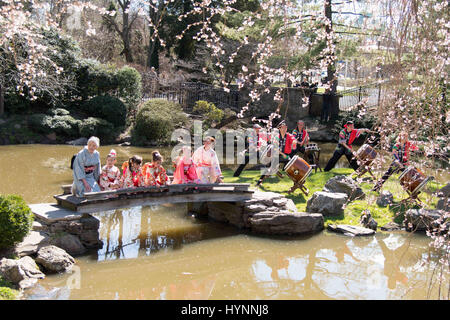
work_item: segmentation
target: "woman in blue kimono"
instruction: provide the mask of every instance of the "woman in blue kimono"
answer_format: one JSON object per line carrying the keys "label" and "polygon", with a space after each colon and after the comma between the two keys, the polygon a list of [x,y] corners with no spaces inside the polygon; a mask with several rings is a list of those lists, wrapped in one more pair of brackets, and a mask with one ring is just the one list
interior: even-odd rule
{"label": "woman in blue kimono", "polygon": [[101,141],[96,137],[91,137],[88,141],[86,146],[77,154],[73,164],[73,175],[74,181],[72,187],[72,193],[78,197],[83,197],[85,192],[96,192],[101,191],[98,183],[101,172],[100,154],[97,150]]}

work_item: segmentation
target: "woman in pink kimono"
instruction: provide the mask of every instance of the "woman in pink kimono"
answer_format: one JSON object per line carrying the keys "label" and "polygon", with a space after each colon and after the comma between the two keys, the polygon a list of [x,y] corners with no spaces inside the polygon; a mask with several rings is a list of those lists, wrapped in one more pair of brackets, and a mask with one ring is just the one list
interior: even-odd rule
{"label": "woman in pink kimono", "polygon": [[142,172],[143,170],[144,180],[145,186],[162,186],[170,184],[170,182],[165,170],[162,165],[163,159],[159,151],[154,151],[152,154],[152,163],[146,163],[143,167]]}
{"label": "woman in pink kimono", "polygon": [[172,184],[184,184],[193,183],[197,184],[201,182],[200,181],[197,175],[196,168],[192,160],[191,153],[191,148],[185,145],[182,149],[181,155],[177,158],[176,165],[176,169],[174,174],[174,178]]}
{"label": "woman in pink kimono", "polygon": [[221,171],[220,166],[216,153],[213,148],[215,140],[213,137],[207,137],[203,141],[204,145],[196,150],[193,155],[193,161],[196,167],[197,176],[202,184],[215,183],[222,183],[221,175]]}
{"label": "woman in pink kimono", "polygon": [[120,180],[121,174],[119,168],[115,167],[116,159],[116,151],[113,149],[111,149],[107,157],[106,161],[106,165],[102,167],[102,170],[100,175],[99,184],[102,191],[118,189],[120,186]]}

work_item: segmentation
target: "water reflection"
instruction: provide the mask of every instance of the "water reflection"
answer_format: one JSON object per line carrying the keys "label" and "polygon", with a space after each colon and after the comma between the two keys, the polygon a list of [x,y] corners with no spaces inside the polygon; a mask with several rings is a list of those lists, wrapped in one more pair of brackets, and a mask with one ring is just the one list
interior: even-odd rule
{"label": "water reflection", "polygon": [[293,298],[293,292],[298,298],[329,299],[389,299],[402,297],[410,291],[420,290],[424,285],[424,269],[419,267],[427,257],[426,252],[426,245],[422,246],[412,245],[411,236],[403,234],[394,234],[386,235],[380,234],[373,237],[352,238],[339,241],[329,242],[322,248],[314,249],[310,252],[293,256],[275,255],[262,259],[255,259],[252,263],[250,271],[259,288],[265,292],[266,298],[277,299]]}
{"label": "water reflection", "polygon": [[[209,236],[220,230],[217,225],[208,230],[209,223],[189,223],[196,228],[186,230],[190,237],[184,238],[169,230],[176,229],[177,225],[166,226],[165,231],[144,207],[143,212],[148,212],[139,217],[136,211],[122,210],[110,228],[105,224],[105,230],[111,230],[114,235],[109,237],[109,248],[106,244],[98,254],[99,264],[87,258],[79,260],[80,287],[70,287],[70,275],[57,275],[48,277],[40,283],[41,287],[28,295],[28,299],[45,298],[43,287],[47,288],[49,299],[69,298],[74,299],[314,299],[425,299],[427,294],[425,289],[430,270],[422,266],[427,257],[427,241],[416,236],[411,242],[411,235],[405,234],[378,235],[364,238],[351,238],[327,233],[300,240],[278,240],[224,232],[221,237]],[[119,248],[120,240],[117,236],[122,232],[122,248],[111,255],[107,252]],[[149,221],[148,225],[137,232],[139,221]]]}
{"label": "water reflection", "polygon": [[230,227],[224,228],[219,232],[214,228],[209,225],[206,225],[207,221],[200,221],[187,214],[187,208],[185,204],[175,205],[169,205],[138,207],[102,212],[94,215],[100,220],[100,238],[103,242],[103,247],[97,251],[97,261],[137,258],[142,255],[148,256],[161,250],[165,251],[171,249],[179,249],[185,244],[207,239],[225,236],[226,235],[236,234],[238,231]]}
{"label": "water reflection", "polygon": [[90,257],[80,257],[77,261],[77,275],[50,275],[26,295],[28,299],[254,299],[397,299],[402,298],[423,299],[427,297],[427,280],[431,272],[423,263],[428,257],[428,239],[424,236],[403,232],[387,234],[380,233],[370,237],[347,237],[326,232],[306,237],[278,239],[250,235],[224,224],[198,220],[188,215],[186,205],[170,205],[139,207],[103,212],[96,215],[100,222],[100,236],[104,246]]}

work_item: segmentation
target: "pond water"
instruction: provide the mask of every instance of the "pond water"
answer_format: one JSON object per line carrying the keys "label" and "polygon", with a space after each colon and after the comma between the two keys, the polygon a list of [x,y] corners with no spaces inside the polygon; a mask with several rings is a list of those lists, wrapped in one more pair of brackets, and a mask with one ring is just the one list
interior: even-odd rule
{"label": "pond water", "polygon": [[[424,299],[437,297],[438,285],[429,286],[435,265],[428,246],[430,239],[423,235],[403,232],[389,233],[378,232],[374,237],[352,238],[323,231],[317,234],[299,237],[263,237],[247,233],[230,226],[205,220],[196,219],[188,214],[187,205],[166,204],[162,206],[138,207],[94,214],[100,221],[100,233],[103,247],[77,259],[73,274],[49,275],[25,295],[27,299]],[[58,145],[18,145],[0,147],[0,194],[12,193],[21,194],[28,203],[54,202],[53,195],[61,192],[60,185],[71,183],[70,157],[81,147]],[[126,160],[130,155],[139,154],[148,160],[153,149],[132,147],[103,146],[99,149],[103,159],[111,147],[118,151],[118,164]],[[166,167],[170,166],[170,149],[162,147],[161,151],[166,157]],[[322,157],[325,163],[328,159],[335,144],[325,144],[330,151]],[[347,165],[344,158],[340,165]]]}

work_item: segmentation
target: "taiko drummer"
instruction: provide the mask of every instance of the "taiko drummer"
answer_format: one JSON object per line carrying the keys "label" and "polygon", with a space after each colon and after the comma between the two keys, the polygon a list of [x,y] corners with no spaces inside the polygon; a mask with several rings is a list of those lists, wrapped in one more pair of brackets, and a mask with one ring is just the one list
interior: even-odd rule
{"label": "taiko drummer", "polygon": [[[296,144],[295,137],[291,134],[287,132],[287,126],[284,120],[278,124],[277,129],[279,130],[278,135],[273,136],[273,143],[278,146],[279,154],[279,163],[283,164],[287,164],[290,160],[293,152],[293,148],[295,148]],[[265,178],[266,179],[269,175],[263,173],[255,186],[260,186]]]}
{"label": "taiko drummer", "polygon": [[409,156],[409,152],[418,150],[417,146],[408,141],[408,133],[405,131],[401,131],[397,138],[396,142],[392,148],[392,152],[393,160],[388,169],[384,174],[381,179],[377,182],[372,190],[377,191],[381,188],[384,183],[393,173],[400,172],[404,171],[408,164]]}
{"label": "taiko drummer", "polygon": [[370,132],[370,130],[365,128],[355,129],[353,121],[346,121],[348,122],[344,125],[344,129],[341,130],[339,136],[338,144],[332,156],[328,162],[324,170],[326,172],[331,170],[342,156],[345,155],[351,167],[355,170],[359,168],[357,161],[352,149],[352,144],[355,139],[359,137],[361,133]]}

